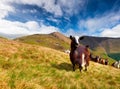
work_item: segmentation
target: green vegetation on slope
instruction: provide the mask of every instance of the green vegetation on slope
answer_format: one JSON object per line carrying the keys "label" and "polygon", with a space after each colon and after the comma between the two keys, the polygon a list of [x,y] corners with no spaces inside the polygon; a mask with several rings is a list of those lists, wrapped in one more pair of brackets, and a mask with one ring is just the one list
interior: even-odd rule
{"label": "green vegetation on slope", "polygon": [[107,66],[92,62],[90,62],[90,65],[87,72],[83,71],[81,74],[77,68],[75,72],[72,71],[72,67],[70,61],[69,62],[69,57],[68,55],[58,51],[51,49],[35,45],[30,45],[17,42],[0,39],[0,77],[1,75],[0,82],[0,89],[118,89],[120,86],[120,73],[119,69],[114,68],[110,66]]}
{"label": "green vegetation on slope", "polygon": [[[110,63],[110,64],[116,60],[118,60],[119,55],[118,57],[116,54],[117,57],[113,57],[112,55],[112,57],[108,54],[113,53],[119,53],[120,49],[120,44],[119,46],[120,40],[120,38],[112,38],[100,37],[96,37],[84,36],[84,39],[79,42],[83,45],[89,45],[91,50],[92,50],[92,53],[97,56],[99,56],[106,59],[106,58],[109,59]],[[39,34],[27,36],[15,39],[24,43],[33,44],[34,44],[47,47],[62,51],[65,51],[66,49],[70,49],[69,44],[70,46],[70,39],[58,32],[53,32],[55,33],[47,34]],[[116,58],[117,58],[117,59],[113,59]]]}
{"label": "green vegetation on slope", "polygon": [[114,61],[115,63],[115,59],[110,56],[109,57],[107,53],[106,53],[104,48],[102,47],[98,47],[91,51],[91,52],[95,58],[96,55],[97,56],[99,56],[104,59],[108,59],[109,61],[109,65],[111,65]]}
{"label": "green vegetation on slope", "polygon": [[84,36],[84,39],[80,42],[85,45],[87,45],[85,44],[89,45],[92,50],[93,50],[98,47],[102,47],[105,51],[107,53],[116,53],[120,52],[120,44],[119,46],[120,42],[120,38],[114,38],[100,37],[94,37],[88,36]]}
{"label": "green vegetation on slope", "polygon": [[[20,38],[16,39],[16,40],[26,43],[30,44],[34,44],[47,47],[62,51],[67,50],[65,49],[69,49],[69,40],[65,40],[68,38],[65,39],[66,38],[61,35],[61,37],[60,39],[60,36],[58,37],[57,38],[55,34],[36,34],[34,35],[27,36]],[[63,40],[61,39],[62,38],[63,38]]]}
{"label": "green vegetation on slope", "polygon": [[[81,44],[86,45],[86,44],[90,46],[90,48],[95,56],[96,55],[103,57],[101,58],[106,58],[110,59],[111,64],[114,60],[118,60],[119,56],[120,55],[115,55],[115,54],[119,54],[120,50],[120,44],[119,46],[120,42],[120,38],[114,38],[100,37],[96,37],[84,36],[84,38],[85,39],[81,40]],[[114,55],[114,58],[112,54],[115,53]]]}
{"label": "green vegetation on slope", "polygon": [[112,53],[108,54],[108,56],[116,60],[120,60],[120,53]]}

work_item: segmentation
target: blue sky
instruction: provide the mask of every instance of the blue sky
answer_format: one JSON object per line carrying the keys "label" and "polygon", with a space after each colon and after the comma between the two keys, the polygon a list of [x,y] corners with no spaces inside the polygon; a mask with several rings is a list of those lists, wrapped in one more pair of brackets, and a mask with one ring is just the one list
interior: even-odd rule
{"label": "blue sky", "polygon": [[79,35],[77,36],[86,35],[92,36],[109,37],[120,37],[120,0],[1,0],[0,3],[0,14],[1,12],[0,16],[0,35],[3,36],[10,37],[14,38],[20,36],[34,34],[46,34],[57,31],[62,33],[66,35],[66,36],[73,35]]}

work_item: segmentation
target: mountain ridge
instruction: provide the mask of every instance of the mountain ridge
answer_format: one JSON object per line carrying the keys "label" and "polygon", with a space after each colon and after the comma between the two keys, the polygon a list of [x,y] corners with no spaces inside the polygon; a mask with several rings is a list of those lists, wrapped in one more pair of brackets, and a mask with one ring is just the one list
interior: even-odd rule
{"label": "mountain ridge", "polygon": [[[80,44],[85,45],[89,45],[90,47],[90,49],[94,50],[98,47],[100,47],[104,48],[107,53],[115,53],[116,50],[116,54],[118,52],[120,52],[120,44],[119,46],[120,42],[120,38],[105,37],[100,37],[88,36],[84,36],[83,35],[84,39],[80,41]],[[58,32],[52,32],[54,33],[46,34],[36,34],[22,37],[18,38],[17,39],[17,40],[22,41],[22,38],[24,40],[28,38],[26,37],[35,36],[35,35],[39,36],[39,37],[35,39],[41,40],[45,40],[47,38],[54,37],[47,41],[50,41],[51,39],[55,39],[53,40],[57,39],[59,41],[63,41],[63,43],[67,43],[65,44],[70,45],[70,41],[69,37],[67,37],[64,35]],[[40,36],[45,36],[43,37],[47,36],[46,37],[45,39],[39,39]],[[32,40],[32,37],[31,38]],[[116,48],[117,47],[119,48]]]}
{"label": "mountain ridge", "polygon": [[65,36],[57,32],[53,32],[55,33],[47,34],[35,34],[31,35],[18,38],[17,38],[13,40],[19,41],[25,43],[38,45],[47,47],[62,51],[69,49],[71,48],[69,48],[70,40],[71,39],[69,39]]}
{"label": "mountain ridge", "polygon": [[[99,47],[103,47],[106,51],[108,53],[115,53],[115,51],[120,52],[120,44],[119,46],[120,42],[120,38],[116,38],[106,37],[96,37],[88,36],[84,36],[84,38],[81,42],[80,40],[81,44],[83,44],[83,45],[87,44],[91,47],[90,48],[94,50],[94,48]],[[117,48],[116,49],[116,47],[117,47]]]}

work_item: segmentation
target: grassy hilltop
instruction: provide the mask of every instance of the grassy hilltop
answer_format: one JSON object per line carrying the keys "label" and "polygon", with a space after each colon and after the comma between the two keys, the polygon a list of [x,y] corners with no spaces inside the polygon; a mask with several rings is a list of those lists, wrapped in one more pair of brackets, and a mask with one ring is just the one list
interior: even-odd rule
{"label": "grassy hilltop", "polygon": [[21,37],[14,40],[16,40],[21,42],[30,44],[34,44],[47,47],[62,51],[63,51],[71,48],[69,48],[70,40],[70,39],[63,35],[57,32],[53,32],[55,33],[47,34],[37,34]]}
{"label": "grassy hilltop", "polygon": [[59,51],[53,49],[35,45],[31,45],[18,42],[0,38],[0,85],[0,89],[119,89],[120,87],[120,70],[112,67],[111,66],[107,66],[92,62],[90,62],[90,65],[87,72],[83,71],[81,74],[78,69],[74,72],[72,71],[72,67],[70,62],[69,59],[69,55]]}

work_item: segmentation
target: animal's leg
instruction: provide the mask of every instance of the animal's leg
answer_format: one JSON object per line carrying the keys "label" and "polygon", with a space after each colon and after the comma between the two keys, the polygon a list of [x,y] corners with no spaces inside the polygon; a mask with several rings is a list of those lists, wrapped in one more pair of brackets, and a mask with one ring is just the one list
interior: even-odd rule
{"label": "animal's leg", "polygon": [[85,71],[87,71],[87,65],[85,65]]}
{"label": "animal's leg", "polygon": [[73,71],[75,71],[75,64],[73,64]]}
{"label": "animal's leg", "polygon": [[80,73],[82,70],[82,66],[80,64],[79,67]]}
{"label": "animal's leg", "polygon": [[117,67],[118,67],[119,70],[120,66],[119,63]]}

